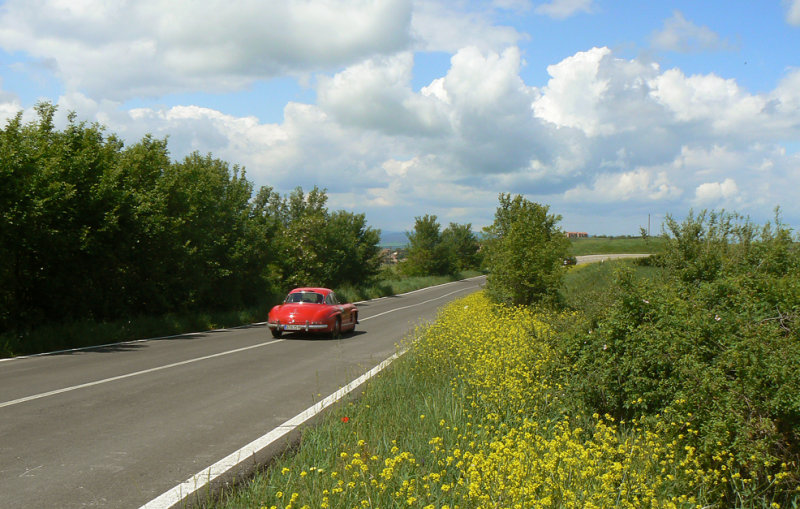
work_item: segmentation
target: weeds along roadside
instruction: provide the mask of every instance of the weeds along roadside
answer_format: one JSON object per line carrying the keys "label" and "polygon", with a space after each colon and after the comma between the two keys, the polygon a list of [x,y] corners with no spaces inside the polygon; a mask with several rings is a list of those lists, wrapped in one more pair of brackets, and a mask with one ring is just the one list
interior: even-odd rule
{"label": "weeds along roadside", "polygon": [[578,322],[576,314],[563,313],[554,320],[552,314],[493,305],[480,293],[447,305],[434,325],[416,332],[421,339],[381,376],[371,382],[360,400],[341,406],[316,427],[305,431],[299,450],[276,461],[245,488],[225,494],[213,507],[451,507],[698,507],[791,507],[797,504],[795,465],[772,465],[770,472],[748,471],[735,453],[721,444],[715,451],[701,451],[696,444],[704,425],[675,410],[621,420],[611,415],[590,414],[575,382],[556,327]]}

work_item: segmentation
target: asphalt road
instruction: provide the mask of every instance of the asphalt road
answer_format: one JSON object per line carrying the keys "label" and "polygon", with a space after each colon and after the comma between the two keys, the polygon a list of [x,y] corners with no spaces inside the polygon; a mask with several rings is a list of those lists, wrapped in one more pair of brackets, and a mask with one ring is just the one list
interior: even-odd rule
{"label": "asphalt road", "polygon": [[397,352],[396,344],[420,322],[432,320],[439,306],[477,290],[484,281],[482,277],[358,304],[361,323],[355,332],[337,340],[290,335],[275,341],[264,324],[96,348],[0,361],[0,508],[81,507],[138,508],[205,468],[276,428]]}

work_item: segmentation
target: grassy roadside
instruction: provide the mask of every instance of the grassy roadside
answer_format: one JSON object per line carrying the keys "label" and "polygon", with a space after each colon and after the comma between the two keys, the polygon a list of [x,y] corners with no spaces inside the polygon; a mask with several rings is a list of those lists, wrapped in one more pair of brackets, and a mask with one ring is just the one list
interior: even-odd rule
{"label": "grassy roadside", "polygon": [[44,325],[28,331],[17,333],[8,332],[0,335],[0,357],[10,357],[75,348],[88,347],[147,338],[154,338],[242,325],[265,320],[268,311],[267,304],[232,311],[195,313],[171,313],[160,316],[141,316],[126,320],[99,322],[88,320],[59,325]]}
{"label": "grassy roadside", "polygon": [[[496,306],[480,292],[447,305],[433,325],[416,331],[408,353],[368,384],[362,396],[332,409],[318,425],[305,429],[299,447],[278,458],[247,484],[206,502],[205,507],[218,509],[249,508],[281,509],[402,507],[432,509],[573,507],[590,508],[621,507],[695,508],[750,507],[769,508],[800,507],[800,491],[791,491],[796,465],[784,463],[762,478],[741,466],[741,458],[721,443],[711,451],[700,452],[696,438],[707,423],[671,411],[624,420],[584,411],[558,337],[574,318],[574,313]],[[598,306],[609,304],[614,271],[621,268],[643,279],[656,278],[656,269],[623,260],[572,269],[565,278],[564,301],[572,309],[586,304],[577,297],[587,291]],[[788,480],[787,488],[777,492],[762,489]]]}
{"label": "grassy roadside", "polygon": [[[146,338],[162,337],[192,332],[232,327],[264,321],[271,306],[279,302],[283,295],[275,295],[258,305],[236,310],[213,312],[172,313],[160,316],[143,316],[130,319],[107,322],[97,322],[89,320],[60,325],[46,325],[21,333],[5,333],[0,336],[0,358],[54,351],[65,349],[94,346]],[[385,279],[365,288],[337,288],[337,293],[342,301],[352,302],[397,294],[478,275],[478,271],[467,271],[459,275]]]}
{"label": "grassy roadside", "polygon": [[596,315],[598,311],[609,305],[608,298],[608,289],[613,283],[615,270],[625,268],[635,271],[637,277],[644,279],[655,279],[660,272],[659,268],[644,265],[635,259],[619,259],[600,263],[594,263],[571,266],[564,277],[564,283],[560,293],[562,300],[567,307],[573,309],[579,309],[591,316]]}

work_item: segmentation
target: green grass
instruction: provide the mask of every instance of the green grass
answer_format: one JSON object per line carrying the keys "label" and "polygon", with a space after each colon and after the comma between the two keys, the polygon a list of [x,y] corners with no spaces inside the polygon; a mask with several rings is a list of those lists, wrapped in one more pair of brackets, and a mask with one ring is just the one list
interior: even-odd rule
{"label": "green grass", "polygon": [[603,263],[594,263],[574,266],[570,268],[565,276],[560,295],[565,306],[571,309],[580,309],[590,316],[594,316],[607,305],[610,300],[610,292],[617,271],[627,268],[635,271],[637,277],[649,279],[657,277],[661,270],[660,268],[643,265],[638,259],[621,259],[617,260],[610,260]]}
{"label": "green grass", "polygon": [[650,253],[659,253],[664,251],[667,242],[665,238],[661,237],[651,237],[646,240],[638,237],[633,238],[623,237],[616,238],[612,237],[589,237],[591,238],[571,239],[571,246],[570,254],[574,256],[593,254],[606,254],[625,253],[629,254]]}
{"label": "green grass", "polygon": [[[360,451],[365,462],[369,462],[373,454],[382,458],[394,457],[393,448],[410,453],[416,458],[430,461],[428,438],[442,433],[439,421],[445,415],[463,419],[461,404],[453,395],[448,384],[415,376],[412,358],[401,357],[377,377],[372,379],[358,399],[348,398],[327,412],[316,425],[303,430],[300,444],[274,459],[269,468],[256,473],[253,479],[241,486],[237,486],[201,503],[203,508],[270,508],[278,492],[287,488],[302,491],[304,500],[313,499],[319,502],[330,495],[323,492],[327,480],[335,471],[348,483],[342,464],[353,460],[353,451]],[[290,506],[299,509],[301,505],[290,505],[292,491],[285,491],[281,496],[281,508]],[[346,507],[333,501],[331,508]],[[359,501],[354,499],[347,507],[357,505]]]}
{"label": "green grass", "polygon": [[87,320],[55,325],[44,325],[30,331],[16,333],[8,332],[0,335],[0,357],[9,357],[76,348],[94,346],[146,338],[170,336],[185,333],[237,326],[265,320],[270,304],[263,304],[242,309],[218,312],[190,313],[171,313],[160,316],[141,316],[130,319],[105,322],[98,322]]}

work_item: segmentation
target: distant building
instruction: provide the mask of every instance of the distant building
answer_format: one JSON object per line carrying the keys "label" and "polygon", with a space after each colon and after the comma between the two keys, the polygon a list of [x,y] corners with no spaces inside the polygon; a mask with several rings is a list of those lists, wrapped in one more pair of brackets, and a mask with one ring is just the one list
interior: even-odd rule
{"label": "distant building", "polygon": [[566,232],[565,234],[567,238],[586,238],[588,237],[588,233],[586,232]]}
{"label": "distant building", "polygon": [[380,251],[380,255],[382,263],[392,265],[396,264],[400,261],[405,258],[405,249],[393,249],[385,248]]}

